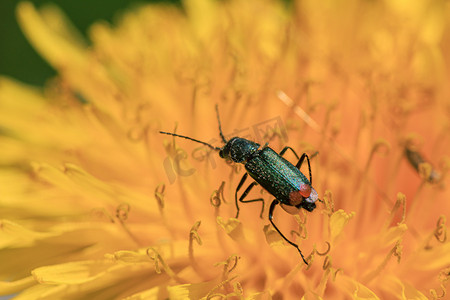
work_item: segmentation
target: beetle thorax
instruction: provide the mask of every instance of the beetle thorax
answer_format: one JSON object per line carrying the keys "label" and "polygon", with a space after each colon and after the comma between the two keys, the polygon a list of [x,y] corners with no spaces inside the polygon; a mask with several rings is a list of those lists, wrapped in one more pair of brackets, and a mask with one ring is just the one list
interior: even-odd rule
{"label": "beetle thorax", "polygon": [[253,142],[246,139],[237,137],[232,137],[234,138],[230,139],[220,151],[219,153],[220,157],[227,159],[231,159],[233,161],[238,163],[242,163],[246,161],[257,151],[260,146],[258,143]]}

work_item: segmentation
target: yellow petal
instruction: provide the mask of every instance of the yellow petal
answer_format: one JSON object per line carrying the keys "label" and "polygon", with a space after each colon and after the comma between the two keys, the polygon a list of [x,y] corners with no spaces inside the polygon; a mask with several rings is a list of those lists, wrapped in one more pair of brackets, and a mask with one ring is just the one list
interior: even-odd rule
{"label": "yellow petal", "polygon": [[12,282],[0,281],[0,295],[9,295],[17,293],[30,287],[36,284],[35,279],[31,276],[30,276]]}
{"label": "yellow petal", "polygon": [[56,286],[36,285],[27,289],[14,298],[16,300],[39,300],[50,299],[59,300],[65,299],[60,295],[62,294],[64,295],[65,286],[56,285]]}
{"label": "yellow petal", "polygon": [[120,261],[126,263],[134,263],[149,262],[149,257],[145,251],[139,251],[141,252],[135,251],[118,251],[111,255],[107,255],[106,258],[112,258],[118,261]]}
{"label": "yellow petal", "polygon": [[392,227],[388,229],[385,233],[380,236],[377,237],[377,245],[381,247],[391,245],[403,237],[404,233],[406,232],[408,228],[406,224],[399,224],[398,226]]}
{"label": "yellow petal", "polygon": [[205,42],[209,41],[213,34],[216,30],[217,23],[218,17],[217,19],[218,10],[215,2],[207,0],[187,0],[189,1],[183,1],[188,14],[192,17],[190,19],[193,30],[196,34],[199,39],[205,41]]}
{"label": "yellow petal", "polygon": [[58,235],[55,233],[43,233],[30,230],[16,223],[6,220],[0,220],[0,249],[7,248],[16,248],[25,247],[33,245],[36,241]]}
{"label": "yellow petal", "polygon": [[167,288],[169,294],[169,298],[172,299],[189,300],[204,299],[205,296],[218,286],[219,281],[211,281],[207,282],[188,284],[184,284],[175,286],[171,286]]}
{"label": "yellow petal", "polygon": [[383,276],[383,280],[381,282],[381,286],[390,294],[397,299],[405,299],[403,300],[411,299],[424,300],[429,299],[425,295],[409,284],[405,282],[402,282],[399,278],[392,276]]}
{"label": "yellow petal", "polygon": [[330,223],[330,231],[331,229],[330,235],[332,243],[335,243],[336,241],[341,235],[343,231],[345,226],[347,225],[349,221],[355,214],[354,212],[348,214],[341,209],[335,212],[334,212],[330,218],[329,225]]}
{"label": "yellow petal", "polygon": [[265,291],[263,292],[255,293],[245,298],[247,300],[272,300],[271,294],[267,291]]}
{"label": "yellow petal", "polygon": [[272,246],[278,245],[282,245],[284,244],[284,240],[278,232],[274,229],[272,225],[265,225],[263,229],[266,239],[267,243]]}
{"label": "yellow petal", "polygon": [[168,297],[163,295],[167,294],[166,289],[162,287],[156,287],[151,289],[140,292],[128,297],[127,297],[122,300],[155,300],[164,299]]}
{"label": "yellow petal", "polygon": [[217,222],[225,231],[232,239],[238,242],[244,242],[245,240],[242,223],[237,219],[233,218],[229,218],[226,222],[221,216],[217,217]]}
{"label": "yellow petal", "polygon": [[[47,20],[42,17],[30,2],[20,2],[17,8],[17,14],[20,26],[29,40],[33,43],[34,47],[44,56],[46,60],[56,68],[62,68],[69,63],[72,65],[82,65],[86,64],[84,45],[77,44],[75,39],[67,39],[68,36],[74,36],[74,34],[67,34],[70,30],[66,25],[65,18],[60,11],[53,7],[52,13],[47,15]],[[60,29],[55,30],[56,27]]]}
{"label": "yellow petal", "polygon": [[323,298],[319,296],[314,293],[310,292],[307,292],[302,298],[302,300],[322,300]]}
{"label": "yellow petal", "polygon": [[92,281],[104,275],[114,267],[114,263],[106,261],[97,261],[89,260],[91,261],[72,262],[51,266],[41,267],[32,271],[32,274],[37,281],[41,283],[56,284],[80,284]]}
{"label": "yellow petal", "polygon": [[450,243],[446,242],[446,243],[435,246],[429,249],[422,248],[415,252],[408,262],[409,266],[418,270],[427,270],[440,269],[444,268],[448,266],[450,261]]}
{"label": "yellow petal", "polygon": [[367,287],[353,279],[344,275],[340,274],[337,278],[336,284],[337,284],[345,290],[353,299],[364,300],[379,300],[378,296]]}

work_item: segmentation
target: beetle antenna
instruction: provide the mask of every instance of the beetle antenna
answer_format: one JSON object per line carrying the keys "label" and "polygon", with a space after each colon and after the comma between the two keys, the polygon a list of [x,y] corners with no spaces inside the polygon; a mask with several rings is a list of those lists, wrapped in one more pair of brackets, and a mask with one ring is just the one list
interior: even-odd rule
{"label": "beetle antenna", "polygon": [[186,139],[199,143],[205,145],[214,150],[221,150],[221,148],[219,147],[215,147],[205,142],[185,136],[167,132],[159,131],[159,133],[169,135]]}
{"label": "beetle antenna", "polygon": [[216,107],[217,120],[218,118],[219,131],[221,138],[226,145],[227,141],[224,136],[221,128],[220,116],[219,115],[218,105],[216,103],[215,109]]}

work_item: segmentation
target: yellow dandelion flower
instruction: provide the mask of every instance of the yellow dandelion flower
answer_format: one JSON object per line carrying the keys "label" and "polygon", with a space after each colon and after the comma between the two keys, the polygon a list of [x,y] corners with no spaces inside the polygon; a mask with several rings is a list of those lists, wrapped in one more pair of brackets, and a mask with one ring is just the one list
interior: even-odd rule
{"label": "yellow dandelion flower", "polygon": [[[450,274],[450,243],[447,237],[450,196],[446,177],[450,153],[448,68],[450,41],[450,11],[446,1],[294,1],[289,3],[268,0],[186,0],[182,9],[161,5],[146,5],[126,13],[115,26],[100,22],[90,28],[90,45],[80,38],[61,11],[51,5],[38,10],[27,1],[18,5],[17,17],[29,41],[59,74],[43,88],[34,88],[5,77],[0,78],[0,294],[22,299],[447,299]],[[255,186],[246,199],[264,198],[266,205],[260,219],[261,203],[240,204],[240,216],[236,219],[235,190],[245,170],[242,164],[229,164],[208,148],[194,142],[160,134],[159,130],[180,133],[222,148],[214,106],[218,103],[225,137],[241,136],[280,151],[286,145],[310,155],[313,185],[321,200],[313,212],[275,209],[274,220],[282,233],[301,248],[309,264],[278,234],[267,218],[273,196]],[[295,156],[286,152],[286,158],[294,162]]]}

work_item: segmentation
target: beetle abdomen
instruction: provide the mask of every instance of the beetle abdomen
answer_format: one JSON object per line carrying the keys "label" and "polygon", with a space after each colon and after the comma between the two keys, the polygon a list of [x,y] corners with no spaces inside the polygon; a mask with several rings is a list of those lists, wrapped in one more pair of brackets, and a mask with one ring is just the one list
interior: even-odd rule
{"label": "beetle abdomen", "polygon": [[295,166],[285,159],[277,154],[273,149],[266,147],[255,154],[252,158],[248,160],[245,166],[250,176],[271,194],[277,198],[281,202],[285,204],[292,205],[290,198],[292,192],[298,192],[305,197],[309,197],[308,188],[305,188],[305,185],[310,186],[309,180]]}

